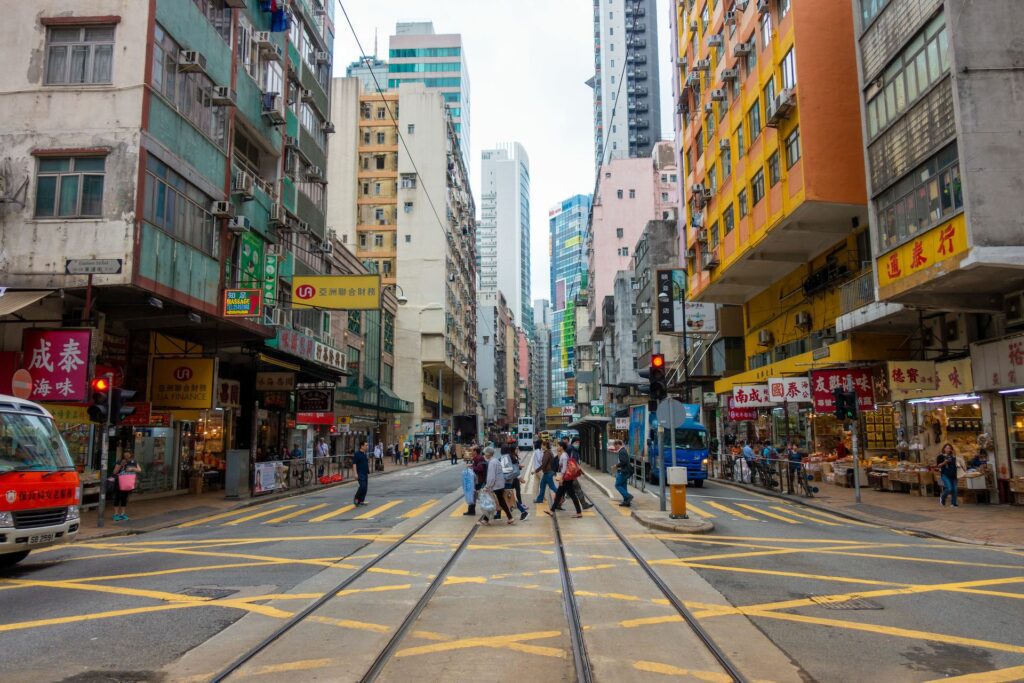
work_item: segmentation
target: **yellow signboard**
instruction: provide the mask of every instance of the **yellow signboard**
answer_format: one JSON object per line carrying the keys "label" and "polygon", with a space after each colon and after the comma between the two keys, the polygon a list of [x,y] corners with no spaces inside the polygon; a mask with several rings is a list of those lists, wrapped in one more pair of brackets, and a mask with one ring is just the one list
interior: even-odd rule
{"label": "yellow signboard", "polygon": [[292,299],[292,308],[314,308],[332,310],[375,310],[380,308],[381,286],[380,275],[368,275],[306,276],[293,276]]}
{"label": "yellow signboard", "polygon": [[[880,289],[889,286],[927,270],[967,251],[969,247],[964,216],[961,214],[953,219],[926,232],[877,259],[876,266]],[[934,277],[934,273],[927,277]]]}
{"label": "yellow signboard", "polygon": [[44,408],[50,412],[53,417],[55,422],[59,424],[76,425],[88,425],[90,422],[86,406],[67,404],[41,403]]}
{"label": "yellow signboard", "polygon": [[154,406],[159,407],[189,409],[208,409],[213,407],[215,363],[214,359],[206,358],[157,358],[152,360],[152,369],[150,387],[151,400]]}

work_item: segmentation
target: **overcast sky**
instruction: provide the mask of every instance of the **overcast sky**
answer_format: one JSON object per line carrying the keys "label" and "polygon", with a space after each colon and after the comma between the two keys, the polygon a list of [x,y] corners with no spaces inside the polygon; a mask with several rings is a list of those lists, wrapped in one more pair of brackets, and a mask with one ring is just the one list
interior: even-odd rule
{"label": "overcast sky", "polygon": [[[431,20],[437,33],[461,33],[469,71],[471,95],[471,169],[476,194],[480,175],[480,151],[501,142],[518,141],[525,147],[530,159],[531,187],[531,249],[532,299],[549,298],[548,209],[576,193],[589,194],[594,187],[592,90],[584,84],[594,73],[592,0],[348,0],[343,3],[365,50],[373,52],[375,30],[378,37],[378,56],[387,59],[388,40],[398,21]],[[671,136],[670,82],[668,78],[668,0],[658,0],[659,41],[661,45],[662,107],[662,134]],[[345,66],[359,58],[359,50],[340,10],[336,14],[335,75],[344,75]]]}

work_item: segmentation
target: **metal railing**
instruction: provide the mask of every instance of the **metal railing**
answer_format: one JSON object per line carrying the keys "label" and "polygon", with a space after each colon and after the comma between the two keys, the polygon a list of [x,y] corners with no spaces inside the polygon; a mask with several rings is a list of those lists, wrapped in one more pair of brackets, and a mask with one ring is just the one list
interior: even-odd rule
{"label": "metal railing", "polygon": [[874,282],[872,269],[867,269],[861,274],[840,287],[840,304],[841,314],[846,314],[874,302]]}

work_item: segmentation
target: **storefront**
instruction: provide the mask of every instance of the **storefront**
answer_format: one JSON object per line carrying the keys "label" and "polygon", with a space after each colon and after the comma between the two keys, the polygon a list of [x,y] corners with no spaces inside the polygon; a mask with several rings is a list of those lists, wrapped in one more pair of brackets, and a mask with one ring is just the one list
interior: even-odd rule
{"label": "storefront", "polygon": [[995,471],[1001,501],[1024,505],[1024,334],[1015,334],[995,341],[972,344],[970,350],[975,393],[981,397],[982,434],[979,438]]}

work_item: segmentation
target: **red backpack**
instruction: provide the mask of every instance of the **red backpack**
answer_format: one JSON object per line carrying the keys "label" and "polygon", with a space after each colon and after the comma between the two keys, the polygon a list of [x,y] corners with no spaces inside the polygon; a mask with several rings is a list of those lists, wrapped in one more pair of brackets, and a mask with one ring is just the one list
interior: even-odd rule
{"label": "red backpack", "polygon": [[564,477],[565,481],[573,481],[579,478],[582,474],[582,470],[578,463],[575,459],[569,459]]}

